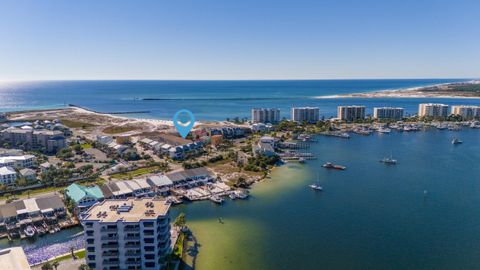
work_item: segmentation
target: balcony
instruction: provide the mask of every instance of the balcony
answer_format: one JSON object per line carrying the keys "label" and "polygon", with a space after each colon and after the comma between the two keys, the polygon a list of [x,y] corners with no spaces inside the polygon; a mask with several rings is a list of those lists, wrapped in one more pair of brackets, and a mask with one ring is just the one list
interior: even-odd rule
{"label": "balcony", "polygon": [[104,265],[114,266],[118,266],[119,265],[119,261],[111,261],[105,260],[101,263]]}
{"label": "balcony", "polygon": [[140,228],[138,227],[130,228],[126,227],[122,230],[125,232],[140,232]]}
{"label": "balcony", "polygon": [[127,240],[138,240],[139,241],[140,240],[140,236],[126,236],[122,239]]}
{"label": "balcony", "polygon": [[118,237],[116,236],[102,236],[101,239],[103,241],[117,241],[118,239]]}
{"label": "balcony", "polygon": [[105,232],[109,233],[108,232],[112,233],[113,231],[113,233],[117,232],[117,228],[103,228],[99,231],[101,232]]}
{"label": "balcony", "polygon": [[102,249],[118,249],[119,245],[117,244],[103,244],[102,247]]}
{"label": "balcony", "polygon": [[140,265],[141,263],[141,261],[127,261],[126,260],[125,265],[131,265],[129,266],[134,265]]}

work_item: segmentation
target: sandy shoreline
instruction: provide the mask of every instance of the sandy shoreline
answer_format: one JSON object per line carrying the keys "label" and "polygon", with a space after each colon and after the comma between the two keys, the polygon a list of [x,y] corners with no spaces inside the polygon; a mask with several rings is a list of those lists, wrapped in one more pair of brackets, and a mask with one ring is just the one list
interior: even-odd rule
{"label": "sandy shoreline", "polygon": [[[453,91],[444,90],[444,88],[453,87],[459,85],[480,85],[480,80],[470,80],[470,81],[450,83],[445,83],[426,86],[417,87],[413,87],[404,89],[384,90],[360,93],[355,93],[335,95],[317,96],[316,99],[324,99],[347,98],[448,98],[471,99],[480,99],[480,94],[472,94],[467,92]],[[432,87],[434,89],[438,89],[438,91],[431,91]]]}

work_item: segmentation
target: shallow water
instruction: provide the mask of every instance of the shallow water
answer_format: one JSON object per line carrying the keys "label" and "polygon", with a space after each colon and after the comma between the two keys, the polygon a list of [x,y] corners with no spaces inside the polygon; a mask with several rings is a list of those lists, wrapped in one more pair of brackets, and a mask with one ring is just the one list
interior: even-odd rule
{"label": "shallow water", "polygon": [[[355,136],[349,140],[321,136],[311,149],[319,156],[319,161],[308,161],[306,165],[290,164],[274,170],[272,179],[258,184],[252,190],[252,197],[246,201],[229,201],[222,207],[209,202],[195,203],[174,208],[174,215],[182,210],[187,213],[188,224],[196,235],[201,246],[197,263],[198,270],[213,269],[345,269],[475,269],[480,263],[480,212],[477,207],[480,203],[480,130],[454,132],[433,130],[428,132],[408,133],[394,133],[389,135]],[[348,167],[346,171],[333,171],[320,168],[321,163],[331,161]],[[378,161],[382,158],[391,154],[400,162],[395,166],[388,166]],[[305,187],[316,180],[317,174],[324,191],[319,193]],[[450,143],[454,135],[464,140],[464,144],[455,146]],[[219,217],[223,217],[224,225],[218,222]],[[424,190],[429,191],[425,197]]]}

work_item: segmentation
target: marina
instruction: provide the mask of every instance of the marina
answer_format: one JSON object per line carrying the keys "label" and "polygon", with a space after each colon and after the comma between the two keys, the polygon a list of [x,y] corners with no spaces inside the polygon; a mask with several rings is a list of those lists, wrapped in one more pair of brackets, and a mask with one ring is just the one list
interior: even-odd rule
{"label": "marina", "polygon": [[[476,229],[480,226],[479,199],[477,191],[480,187],[477,179],[480,172],[476,162],[480,157],[480,145],[478,129],[465,129],[459,132],[433,129],[428,132],[400,132],[394,129],[387,137],[377,133],[367,136],[353,134],[351,140],[345,141],[319,135],[319,142],[310,146],[309,151],[340,164],[348,164],[348,169],[339,174],[318,168],[323,162],[289,163],[273,170],[271,179],[257,184],[250,190],[252,197],[246,204],[238,200],[226,200],[220,208],[210,201],[173,207],[174,213],[186,212],[190,226],[202,246],[197,259],[197,270],[226,269],[239,270],[251,268],[272,269],[316,269],[319,263],[330,269],[389,269],[394,264],[396,269],[473,269],[480,263],[480,259],[471,252],[471,246],[480,245],[480,232]],[[385,149],[394,149],[394,159],[401,161],[402,165],[387,167],[378,160],[385,155]],[[454,134],[469,142],[469,148],[453,148],[450,142]],[[292,259],[311,251],[317,255],[298,261]],[[354,267],[345,258],[351,254],[361,254],[355,261]],[[308,186],[317,182],[326,191],[316,192]],[[311,233],[323,236],[321,242],[311,241]],[[406,261],[401,252],[416,250]],[[462,239],[456,246],[449,245],[450,239]],[[437,260],[441,249],[448,258]],[[414,166],[424,168],[412,174],[410,169]],[[286,241],[291,248],[286,250],[282,244]],[[445,219],[454,221],[465,220],[469,222],[445,222]],[[443,167],[454,168],[446,173]],[[344,233],[351,230],[362,233]],[[251,252],[238,252],[239,248]],[[289,230],[293,224],[297,230]],[[383,259],[378,261],[379,253]],[[297,231],[310,232],[304,234]]]}

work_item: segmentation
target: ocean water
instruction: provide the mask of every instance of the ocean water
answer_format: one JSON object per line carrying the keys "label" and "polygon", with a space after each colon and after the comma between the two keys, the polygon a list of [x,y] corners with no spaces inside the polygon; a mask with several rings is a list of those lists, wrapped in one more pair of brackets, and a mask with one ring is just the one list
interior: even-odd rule
{"label": "ocean water", "polygon": [[[291,269],[464,269],[477,269],[480,264],[480,177],[480,130],[468,130],[457,132],[432,130],[427,132],[364,136],[354,134],[350,140],[322,136],[310,149],[318,156],[318,161],[309,161],[304,165],[290,163],[273,171],[272,179],[256,184],[251,191],[252,197],[246,201],[227,201],[225,205],[219,206],[208,201],[179,206],[173,209],[173,216],[184,211],[187,215],[187,222],[197,237],[200,247],[196,266],[198,270]],[[345,171],[327,170],[319,166],[328,160],[348,167]],[[388,166],[378,161],[391,153],[398,161],[398,165]],[[306,186],[318,180],[324,188],[324,192],[314,192]],[[460,137],[465,144],[455,146],[450,143],[453,137]],[[223,218],[224,224],[218,222],[219,217]]]}
{"label": "ocean water", "polygon": [[[172,209],[172,217],[181,212],[186,212],[189,225],[198,239],[200,246],[196,267],[200,270],[230,269],[234,270],[257,269],[476,269],[480,263],[480,155],[480,130],[467,130],[458,132],[433,130],[425,132],[365,136],[353,135],[350,140],[322,136],[309,150],[317,155],[318,161],[308,161],[305,165],[289,164],[275,169],[272,178],[253,186],[250,200],[227,201],[225,205],[219,206],[207,201],[177,206]],[[249,117],[251,107],[279,107],[286,118],[291,106],[319,106],[322,114],[327,117],[335,115],[337,104],[364,104],[371,110],[373,106],[401,106],[411,113],[415,113],[419,102],[443,102],[449,104],[480,104],[479,99],[414,99],[406,98],[384,99],[324,99],[316,97],[338,94],[413,87],[453,81],[449,80],[354,80],[350,81],[203,81],[196,82],[158,81],[106,81],[6,83],[0,84],[0,109],[4,111],[59,107],[72,103],[102,112],[150,110],[150,113],[130,116],[170,119],[178,109],[189,108],[199,120],[222,120],[228,117],[242,116]],[[42,238],[40,243],[14,242],[37,255],[56,251],[58,247],[70,247],[77,231],[52,238]],[[328,160],[348,167],[347,171],[328,171],[319,166]],[[387,166],[377,161],[391,154],[400,162],[395,166]],[[306,185],[318,180],[325,190],[320,193],[311,191]],[[450,143],[453,137],[461,138],[465,144],[454,146]],[[156,98],[161,100],[143,101],[142,98]],[[219,217],[223,217],[224,225],[218,222]],[[8,246],[7,242],[0,242],[0,246]]]}
{"label": "ocean water", "polygon": [[[367,113],[372,113],[373,107],[378,106],[392,105],[404,107],[408,113],[415,113],[418,107],[418,103],[428,101],[452,104],[479,104],[479,99],[443,99],[397,98],[393,99],[330,98],[326,99],[321,97],[334,95],[392,89],[402,89],[449,82],[462,81],[457,79],[412,79],[407,80],[316,80],[282,81],[61,81],[0,83],[0,111],[8,111],[28,109],[59,108],[71,103],[102,112],[137,111],[150,111],[146,114],[126,115],[133,117],[165,119],[171,119],[176,111],[180,109],[188,109],[193,112],[198,120],[224,120],[228,117],[250,117],[250,110],[254,107],[277,107],[281,109],[281,117],[289,118],[291,106],[319,106],[321,114],[327,118],[336,115],[336,106],[341,105],[359,104],[368,106]],[[142,100],[146,98],[155,100]]]}

